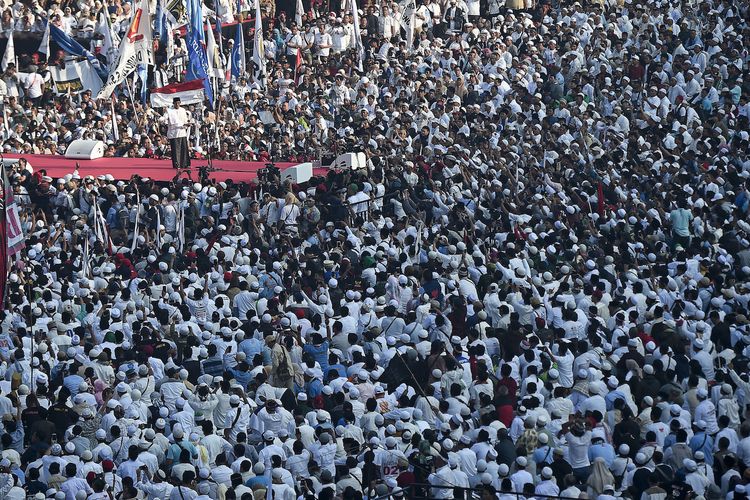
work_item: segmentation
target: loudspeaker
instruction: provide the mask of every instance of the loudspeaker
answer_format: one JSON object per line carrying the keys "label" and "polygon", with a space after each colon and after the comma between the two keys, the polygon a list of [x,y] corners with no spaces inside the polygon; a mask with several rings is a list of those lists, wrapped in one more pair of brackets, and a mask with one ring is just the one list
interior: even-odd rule
{"label": "loudspeaker", "polygon": [[367,166],[367,159],[365,153],[359,152],[361,153],[346,153],[337,157],[332,166],[332,168],[341,169],[350,169],[354,170],[368,167]]}
{"label": "loudspeaker", "polygon": [[285,169],[280,174],[281,182],[291,179],[293,183],[298,184],[306,182],[313,176],[313,167],[311,162],[307,162]]}
{"label": "loudspeaker", "polygon": [[65,155],[66,158],[75,159],[84,159],[91,160],[101,158],[104,156],[104,144],[102,141],[88,140],[74,140],[67,149]]}

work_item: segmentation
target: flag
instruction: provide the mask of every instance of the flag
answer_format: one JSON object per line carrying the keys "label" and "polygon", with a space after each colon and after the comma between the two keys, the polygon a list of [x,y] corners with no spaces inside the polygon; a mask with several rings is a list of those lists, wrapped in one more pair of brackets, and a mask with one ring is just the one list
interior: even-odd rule
{"label": "flag", "polygon": [[300,48],[298,48],[297,51],[296,55],[294,73],[294,77],[295,85],[299,85],[299,68],[301,67],[302,63],[302,52]]}
{"label": "flag", "polygon": [[357,70],[363,73],[364,51],[364,47],[362,41],[358,9],[356,0],[351,0],[352,8],[352,19],[354,30],[355,42],[355,46],[357,54]]}
{"label": "flag", "polygon": [[202,0],[187,0],[187,10],[188,20],[186,38],[189,59],[186,78],[188,80],[196,80],[201,79],[205,87],[205,94],[209,102],[209,106],[212,106],[213,100],[213,94],[210,81],[206,54],[202,8]]}
{"label": "flag", "polygon": [[[117,86],[140,64],[153,65],[153,50],[149,8],[149,0],[141,0],[141,6],[134,12],[130,27],[120,45],[117,59],[110,66],[110,72],[104,85],[97,96],[97,99],[104,99],[109,97]],[[54,25],[50,31],[54,36]]]}
{"label": "flag", "polygon": [[[219,46],[217,45],[215,36],[209,20],[207,18],[206,41],[207,62],[209,67],[209,77],[224,78],[224,71]],[[217,25],[220,24],[220,20],[216,18]]]}
{"label": "flag", "polygon": [[161,43],[165,43],[167,34],[166,31],[166,8],[164,0],[157,0],[156,5],[156,10],[154,18],[154,33],[156,37],[158,37]]}
{"label": "flag", "polygon": [[48,67],[54,86],[54,90],[58,95],[77,94],[89,89],[94,96],[101,90],[102,82],[89,61],[84,60],[82,61],[69,61],[64,65],[52,65]]}
{"label": "flag", "polygon": [[106,80],[107,76],[99,61],[94,55],[94,54],[87,50],[71,37],[59,28],[50,23],[46,23],[50,38],[65,52],[81,57],[85,57],[93,66],[102,80]]}
{"label": "flag", "polygon": [[[142,104],[146,104],[148,84],[147,86],[148,72],[148,64],[138,64],[136,74],[141,81],[140,98]],[[134,83],[135,86],[135,80]]]}
{"label": "flag", "polygon": [[238,22],[234,45],[232,48],[231,57],[231,77],[237,80],[245,73],[246,69],[245,51],[244,42],[244,35],[241,21]]}
{"label": "flag", "polygon": [[103,38],[100,52],[106,59],[108,65],[111,65],[115,58],[117,53],[117,48],[120,42],[119,36],[112,29],[110,18],[105,8],[100,13],[99,32]]}
{"label": "flag", "polygon": [[216,17],[215,22],[216,20],[215,29],[216,31],[215,36],[215,40],[218,41],[218,61],[217,68],[221,72],[217,76],[222,79],[227,79],[226,70],[226,61],[223,50],[223,41],[222,26],[222,22],[220,17]]}
{"label": "flag", "polygon": [[215,40],[213,36],[213,31],[210,22],[210,18],[207,17],[205,22],[206,26],[205,31],[206,41],[205,45],[206,49],[207,77],[212,78],[214,75],[214,69],[216,46]]}
{"label": "flag", "polygon": [[166,25],[166,31],[167,35],[166,42],[166,46],[167,60],[171,62],[172,58],[174,57],[175,51],[175,46],[173,32],[174,25],[167,17],[165,21]]}
{"label": "flag", "polygon": [[173,26],[181,26],[187,23],[186,13],[186,4],[185,0],[166,0],[166,14],[167,18]]}
{"label": "flag", "polygon": [[6,287],[9,270],[9,259],[17,255],[25,246],[25,239],[23,233],[17,206],[14,197],[12,187],[9,182],[4,163],[0,166],[2,181],[2,187],[0,203],[3,207],[0,211],[0,245],[0,309],[4,308],[6,293]]}
{"label": "flag", "polygon": [[3,71],[7,71],[7,66],[12,63],[15,64],[15,53],[13,32],[12,30],[9,35],[4,53],[0,65]]}
{"label": "flag", "polygon": [[400,5],[401,15],[400,23],[406,33],[406,47],[407,51],[410,51],[412,47],[414,39],[416,4],[416,0],[408,0]]}
{"label": "flag", "polygon": [[43,54],[48,58],[49,56],[49,40],[50,32],[49,23],[47,23],[45,29],[41,42],[37,51]]}
{"label": "flag", "polygon": [[261,10],[260,5],[260,0],[255,0],[255,26],[253,52],[253,61],[254,71],[253,75],[256,82],[258,82],[261,88],[266,89],[266,67],[264,49],[264,45]]}
{"label": "flag", "polygon": [[152,107],[166,107],[171,106],[174,98],[179,97],[183,105],[193,104],[203,102],[204,96],[204,86],[202,80],[194,80],[180,83],[173,83],[160,88],[155,88],[151,90],[150,100]]}
{"label": "flag", "polygon": [[297,25],[301,28],[302,26],[302,16],[304,12],[304,9],[302,0],[297,0],[295,10],[295,21]]}

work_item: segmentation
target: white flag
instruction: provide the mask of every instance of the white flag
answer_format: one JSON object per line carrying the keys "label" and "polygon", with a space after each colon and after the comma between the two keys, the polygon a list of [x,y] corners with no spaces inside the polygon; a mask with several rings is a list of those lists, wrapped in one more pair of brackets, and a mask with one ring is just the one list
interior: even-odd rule
{"label": "white flag", "polygon": [[209,17],[206,17],[205,23],[206,37],[206,56],[207,66],[206,73],[209,78],[214,78],[214,58],[216,50],[216,46],[215,39],[213,35],[213,32]]}
{"label": "white flag", "polygon": [[117,86],[140,64],[153,65],[153,50],[149,6],[149,0],[142,0],[141,5],[135,12],[129,28],[120,45],[118,57],[114,64],[110,64],[110,72],[106,82],[97,96],[97,99],[104,99],[109,97]]}
{"label": "white flag", "polygon": [[216,42],[215,36],[209,19],[207,17],[206,38],[206,51],[208,67],[208,73],[209,77],[215,77],[223,79],[225,77],[223,65],[219,48]]}
{"label": "white flag", "polygon": [[260,4],[260,0],[255,0],[255,26],[253,52],[254,78],[264,90],[266,87],[266,67],[264,51],[264,45]]}
{"label": "white flag", "polygon": [[363,71],[364,47],[362,42],[358,9],[356,0],[351,0],[352,8],[352,17],[354,27],[355,45],[356,50],[357,54],[357,70],[361,72]]}
{"label": "white flag", "polygon": [[42,40],[38,49],[38,52],[45,54],[45,56],[49,57],[49,39],[50,33],[49,22],[47,22],[45,30],[43,36]]}
{"label": "white flag", "polygon": [[414,39],[416,4],[415,0],[407,0],[400,5],[401,14],[400,21],[401,26],[405,29],[406,35],[406,47],[407,51],[410,51],[412,47]]}
{"label": "white flag", "polygon": [[302,17],[304,10],[302,0],[297,0],[296,4],[295,13],[295,21],[299,28],[301,29],[302,25]]}
{"label": "white flag", "polygon": [[103,36],[101,52],[107,60],[107,63],[110,67],[116,56],[118,46],[120,42],[119,37],[116,32],[113,32],[111,25],[109,16],[105,9],[99,14],[99,33]]}
{"label": "white flag", "polygon": [[9,36],[5,50],[0,66],[4,72],[7,70],[7,66],[12,63],[15,63],[15,56],[14,41],[13,32],[11,31]]}

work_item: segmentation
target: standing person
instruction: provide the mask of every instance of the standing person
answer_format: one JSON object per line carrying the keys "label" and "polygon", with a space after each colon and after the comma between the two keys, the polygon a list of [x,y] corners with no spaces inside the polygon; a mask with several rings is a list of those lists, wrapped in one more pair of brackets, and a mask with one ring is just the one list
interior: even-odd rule
{"label": "standing person", "polygon": [[37,67],[33,65],[29,66],[29,71],[27,75],[23,80],[23,87],[27,99],[36,106],[38,105],[44,91],[44,78],[38,71]]}
{"label": "standing person", "polygon": [[169,109],[165,115],[160,120],[161,123],[166,123],[168,127],[167,134],[170,143],[173,168],[178,169],[186,168],[190,166],[190,155],[188,143],[188,128],[193,122],[189,112],[181,107],[181,101],[179,97],[173,98],[173,108]]}

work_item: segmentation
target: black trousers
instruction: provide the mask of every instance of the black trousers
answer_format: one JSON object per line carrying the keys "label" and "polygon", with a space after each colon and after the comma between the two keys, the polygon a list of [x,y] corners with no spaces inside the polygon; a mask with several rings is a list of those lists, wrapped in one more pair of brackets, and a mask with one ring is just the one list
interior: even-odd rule
{"label": "black trousers", "polygon": [[188,143],[186,136],[177,138],[170,139],[170,143],[172,158],[172,164],[175,169],[190,167],[190,155]]}

